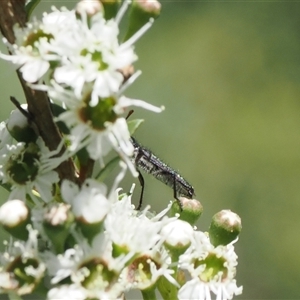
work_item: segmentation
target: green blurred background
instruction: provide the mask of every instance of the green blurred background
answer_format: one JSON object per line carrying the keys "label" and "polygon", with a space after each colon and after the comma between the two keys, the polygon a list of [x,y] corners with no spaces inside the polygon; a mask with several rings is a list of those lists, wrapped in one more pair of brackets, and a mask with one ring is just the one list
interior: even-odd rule
{"label": "green blurred background", "polygon": [[[269,2],[245,1],[220,2],[212,1],[178,2],[168,1],[162,3],[162,14],[153,27],[135,46],[140,59],[135,67],[144,73],[127,92],[128,96],[143,99],[157,105],[165,105],[166,110],[159,115],[137,109],[134,118],[145,118],[146,122],[140,127],[136,135],[139,141],[175,168],[194,185],[197,197],[204,205],[204,213],[197,225],[200,230],[207,230],[213,215],[222,209],[230,209],[242,217],[243,228],[236,250],[239,257],[237,276],[238,285],[244,285],[244,292],[238,299],[300,299],[300,217],[300,86],[300,2]],[[12,106],[9,102],[9,96],[13,95],[23,102],[23,95],[13,69],[8,63],[0,61],[0,86],[2,97],[1,121],[6,119]],[[172,198],[172,190],[145,174],[146,186],[144,203],[151,204],[155,211],[165,207]],[[42,1],[38,11],[49,10],[51,5],[73,7],[75,1]],[[134,201],[138,201],[140,188],[137,183]],[[123,182],[125,190],[130,187],[131,178]],[[6,196],[4,192],[0,195],[4,202]]]}

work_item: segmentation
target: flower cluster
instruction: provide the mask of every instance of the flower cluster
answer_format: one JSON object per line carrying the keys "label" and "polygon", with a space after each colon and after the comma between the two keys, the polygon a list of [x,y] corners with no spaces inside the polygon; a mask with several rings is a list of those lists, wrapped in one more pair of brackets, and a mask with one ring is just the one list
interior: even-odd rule
{"label": "flower cluster", "polygon": [[[138,59],[132,44],[152,25],[152,18],[133,35],[123,43],[119,42],[119,24],[121,16],[117,14],[114,18],[107,20],[101,7],[91,15],[78,4],[77,10],[71,11],[64,8],[60,10],[53,8],[53,12],[44,15],[41,21],[35,20],[25,28],[16,28],[16,44],[8,45],[13,55],[0,54],[2,58],[11,61],[18,67],[24,79],[35,89],[47,91],[51,100],[63,106],[65,110],[56,119],[64,122],[69,128],[68,140],[71,144],[69,149],[74,153],[85,147],[90,157],[95,160],[102,159],[113,148],[124,159],[133,154],[133,147],[130,141],[130,135],[123,113],[129,106],[139,106],[157,112],[161,112],[161,108],[156,107],[137,99],[129,99],[123,95],[124,90],[139,76],[140,72],[135,73],[132,64]],[[94,5],[92,1],[88,1],[87,6]],[[124,6],[129,4],[126,0]]]}
{"label": "flower cluster", "polygon": [[[47,299],[120,299],[123,294],[133,289],[139,289],[145,298],[150,297],[155,298],[154,294],[155,288],[159,290],[164,299],[173,299],[176,294],[178,299],[211,299],[211,294],[215,294],[216,299],[232,299],[233,295],[241,293],[242,288],[236,286],[235,277],[237,259],[233,244],[213,246],[207,235],[194,229],[190,224],[175,217],[167,217],[170,206],[159,214],[151,217],[148,211],[137,212],[131,202],[131,196],[115,192],[108,195],[106,186],[89,178],[80,189],[71,182],[65,181],[62,187],[62,195],[63,203],[49,205],[31,210],[21,200],[9,200],[0,209],[0,221],[13,235],[18,236],[19,240],[7,246],[7,251],[1,256],[0,283],[0,292],[21,295],[37,292],[42,281],[48,280]],[[13,229],[18,229],[17,234]]]}
{"label": "flower cluster", "polygon": [[[126,88],[134,82],[141,72],[134,72],[133,64],[137,59],[133,44],[149,29],[161,9],[157,1],[124,1],[119,8],[119,1],[97,1],[81,0],[75,10],[53,8],[52,12],[43,16],[42,20],[33,20],[24,28],[15,27],[15,44],[6,43],[12,55],[0,53],[0,57],[12,62],[30,89],[45,93],[49,99],[51,110],[62,139],[56,150],[49,151],[36,124],[30,109],[30,99],[27,105],[18,105],[6,122],[0,123],[0,185],[9,191],[9,198],[0,208],[0,224],[13,237],[6,244],[6,250],[0,254],[0,293],[7,293],[13,298],[19,298],[24,295],[41,296],[48,299],[122,299],[130,290],[140,290],[144,299],[156,299],[156,289],[166,299],[231,299],[242,292],[242,288],[237,286],[235,279],[237,262],[234,245],[241,230],[241,219],[230,211],[222,211],[215,215],[207,234],[193,227],[204,209],[198,200],[180,197],[158,214],[151,213],[150,206],[141,211],[135,209],[131,202],[134,186],[128,193],[121,193],[120,183],[128,168],[135,177],[138,173],[135,164],[133,140],[130,136],[142,121],[138,120],[127,122],[126,111],[135,105],[154,112],[161,112],[163,108],[154,106],[141,100],[128,98],[124,94]],[[62,176],[57,169],[67,161],[71,161],[74,167],[73,181]],[[119,171],[110,187],[103,182],[106,176],[118,167]],[[126,28],[120,28],[121,20],[130,7]],[[118,156],[110,160],[108,153],[113,153]]]}

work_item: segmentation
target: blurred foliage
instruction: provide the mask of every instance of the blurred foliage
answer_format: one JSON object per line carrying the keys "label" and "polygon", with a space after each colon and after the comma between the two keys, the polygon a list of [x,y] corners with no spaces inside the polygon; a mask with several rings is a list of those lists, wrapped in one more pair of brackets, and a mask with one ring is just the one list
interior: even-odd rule
{"label": "blurred foliage", "polygon": [[[236,247],[239,258],[237,282],[245,287],[240,299],[300,299],[299,251],[300,243],[299,236],[300,220],[297,216],[300,209],[300,85],[300,2],[193,2],[184,1],[180,2],[163,2],[162,14],[153,27],[136,45],[139,60],[135,68],[143,70],[143,74],[127,92],[128,96],[140,98],[155,104],[167,106],[165,112],[158,115],[136,109],[135,118],[145,118],[146,122],[138,129],[136,136],[140,142],[150,148],[175,168],[194,185],[197,197],[204,205],[204,214],[198,225],[203,229],[208,228],[212,215],[222,209],[231,209],[241,216],[243,224],[242,234]],[[5,119],[12,106],[9,102],[9,95],[15,95],[20,101],[24,99],[12,67],[0,60],[0,83],[2,99],[1,119]],[[169,188],[145,175],[146,185],[144,205],[150,204],[157,210],[165,206],[172,197],[172,192]],[[49,9],[50,5],[61,5],[65,2],[42,1],[39,10]],[[124,183],[124,190],[129,189],[132,179],[128,178]],[[138,201],[140,188],[137,183],[134,201]],[[64,4],[71,8],[76,1],[69,1]]]}

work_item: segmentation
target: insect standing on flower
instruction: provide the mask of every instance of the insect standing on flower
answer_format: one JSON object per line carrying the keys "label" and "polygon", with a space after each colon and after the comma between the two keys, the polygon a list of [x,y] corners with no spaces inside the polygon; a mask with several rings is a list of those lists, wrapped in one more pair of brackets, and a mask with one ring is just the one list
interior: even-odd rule
{"label": "insect standing on flower", "polygon": [[[180,204],[178,197],[183,196],[187,198],[192,199],[194,195],[194,190],[193,186],[189,183],[176,171],[165,163],[148,149],[141,145],[135,138],[131,137],[131,141],[134,147],[134,153],[132,157],[132,160],[136,166],[137,170],[139,174],[138,178],[142,188],[138,208],[137,206],[138,211],[141,208],[142,204],[143,197],[145,185],[144,179],[139,169],[151,175],[168,186],[173,189],[173,196],[178,202]],[[127,118],[134,112],[130,111]]]}

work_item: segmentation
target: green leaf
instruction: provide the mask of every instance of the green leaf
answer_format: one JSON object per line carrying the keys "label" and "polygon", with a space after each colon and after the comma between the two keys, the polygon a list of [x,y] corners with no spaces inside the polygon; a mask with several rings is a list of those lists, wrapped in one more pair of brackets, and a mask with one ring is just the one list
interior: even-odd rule
{"label": "green leaf", "polygon": [[144,121],[143,119],[134,119],[136,120],[131,120],[127,122],[128,127],[130,134],[131,135],[135,134],[134,133],[137,129]]}

